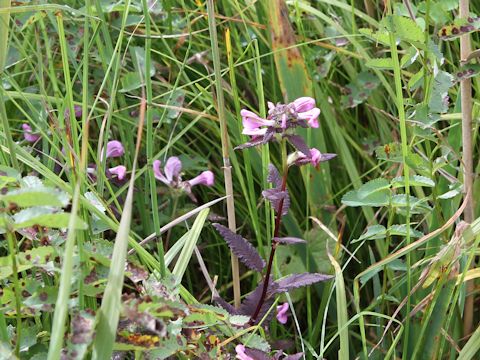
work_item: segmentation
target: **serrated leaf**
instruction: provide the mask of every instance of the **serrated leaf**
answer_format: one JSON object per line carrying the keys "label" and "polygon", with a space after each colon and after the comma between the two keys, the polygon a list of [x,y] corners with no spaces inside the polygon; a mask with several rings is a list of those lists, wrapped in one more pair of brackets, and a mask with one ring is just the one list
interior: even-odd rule
{"label": "serrated leaf", "polygon": [[[264,285],[262,280],[253,291],[245,297],[237,311],[240,314],[251,316],[253,316],[258,304],[262,294]],[[268,291],[261,308],[258,314],[256,321],[263,318],[267,313],[270,309],[273,304],[274,300],[273,296],[269,296],[274,293],[275,293],[276,283],[272,281],[272,277],[270,276],[268,284]],[[268,325],[272,316],[271,313],[263,324]]]}
{"label": "serrated leaf", "polygon": [[251,269],[261,272],[265,266],[265,262],[260,256],[254,247],[245,239],[241,235],[233,233],[231,230],[221,224],[215,223],[213,225],[227,243],[234,254],[244,264]]}
{"label": "serrated leaf", "polygon": [[317,273],[303,273],[299,274],[293,274],[283,278],[275,281],[276,287],[272,289],[273,293],[281,293],[290,291],[294,289],[306,286],[311,285],[318,282],[330,280],[333,276]]}
{"label": "serrated leaf", "polygon": [[391,15],[393,16],[388,16],[385,20],[386,25],[389,31],[393,32],[395,35],[395,37],[407,42],[416,43],[424,43],[425,39],[424,32],[415,21],[410,18],[396,15]]}
{"label": "serrated leaf", "polygon": [[[436,186],[433,180],[427,177],[418,175],[414,175],[409,178],[409,185],[412,186],[432,187]],[[405,185],[404,177],[400,176],[393,179],[392,179],[391,183],[393,188],[404,187]]]}
{"label": "serrated leaf", "polygon": [[88,348],[93,339],[94,333],[95,313],[87,311],[79,311],[71,320],[70,333],[67,340],[67,348],[65,352],[67,357],[69,360],[84,359]]}
{"label": "serrated leaf", "polygon": [[368,227],[365,233],[361,235],[358,239],[353,240],[352,243],[358,242],[364,240],[381,239],[386,237],[387,230],[384,226],[380,225],[374,225]]}
{"label": "serrated leaf", "polygon": [[378,191],[361,199],[358,195],[358,191],[354,190],[345,194],[342,198],[341,202],[345,205],[353,207],[364,206],[368,206],[377,207],[386,206],[389,204],[390,196],[390,191],[388,190]]}
{"label": "serrated leaf", "polygon": [[282,244],[291,244],[306,243],[306,241],[302,239],[293,237],[274,237],[273,240],[278,242]]}
{"label": "serrated leaf", "polygon": [[230,324],[237,326],[242,326],[248,323],[250,319],[250,316],[242,315],[233,315],[229,317],[229,320]]}
{"label": "serrated leaf", "polygon": [[390,70],[393,69],[393,60],[390,58],[376,58],[366,61],[365,66],[369,67],[370,68],[379,70],[380,69],[386,69]]}
{"label": "serrated leaf", "polygon": [[372,29],[368,28],[363,28],[359,29],[359,33],[360,33],[374,41],[375,43],[379,43],[387,46],[390,44],[390,40],[389,35],[386,31],[378,31],[374,32]]}
{"label": "serrated leaf", "polygon": [[253,333],[254,334],[246,334],[241,338],[241,342],[246,346],[250,348],[259,350],[265,352],[269,352],[271,351],[271,347],[269,343],[263,337]]}
{"label": "serrated leaf", "polygon": [[369,181],[361,186],[357,191],[358,196],[361,200],[379,191],[385,190],[390,188],[390,184],[387,179],[382,178],[378,178]]}

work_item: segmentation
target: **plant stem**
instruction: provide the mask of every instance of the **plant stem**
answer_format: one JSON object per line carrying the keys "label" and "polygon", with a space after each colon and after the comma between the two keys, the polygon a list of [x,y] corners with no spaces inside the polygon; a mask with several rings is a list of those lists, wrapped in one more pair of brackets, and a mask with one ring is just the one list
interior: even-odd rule
{"label": "plant stem", "polygon": [[[229,154],[229,143],[226,119],[224,97],[223,89],[222,85],[221,68],[216,27],[214,5],[213,0],[207,0],[207,6],[209,29],[210,34],[214,67],[218,117],[220,125],[223,161],[224,165],[224,173],[225,189],[227,197],[227,214],[229,229],[236,233],[235,204],[234,206],[233,187],[231,169]],[[235,307],[240,306],[241,291],[240,286],[239,263],[237,257],[231,253],[231,261],[233,282],[234,298]]]}
{"label": "plant stem", "polygon": [[[473,181],[472,134],[472,91],[471,78],[461,80],[461,98],[462,120],[462,155],[464,175],[464,191],[467,203],[464,213],[464,219],[467,223],[471,223],[474,219],[474,207],[472,193]],[[469,335],[472,331],[474,303],[474,297],[472,293],[474,289],[474,282],[469,280],[466,284],[466,290],[467,296],[465,301],[464,314],[463,333],[464,337]],[[461,60],[466,59],[471,52],[470,36],[467,34],[460,36],[460,56]],[[469,0],[460,0],[459,5],[459,14],[460,18],[467,18],[469,15]]]}
{"label": "plant stem", "polygon": [[[266,272],[261,296],[258,303],[254,313],[249,321],[252,326],[258,316],[265,300],[269,284],[275,252],[278,244],[278,242],[274,239],[279,236],[279,231],[280,231],[282,215],[284,203],[284,198],[282,198],[279,203],[276,213],[274,232],[273,238],[271,244],[271,249]],[[286,145],[286,141],[283,139],[282,144],[283,172],[281,190],[282,192],[286,191],[286,186],[289,168],[287,164]]]}

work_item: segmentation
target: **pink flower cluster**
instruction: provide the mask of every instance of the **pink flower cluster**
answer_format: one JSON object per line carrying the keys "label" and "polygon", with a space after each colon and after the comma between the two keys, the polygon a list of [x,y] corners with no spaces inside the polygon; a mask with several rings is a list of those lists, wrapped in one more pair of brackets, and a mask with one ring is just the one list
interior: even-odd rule
{"label": "pink flower cluster", "polygon": [[162,172],[161,165],[161,161],[156,159],[153,163],[154,177],[173,189],[180,189],[184,191],[194,199],[191,193],[191,188],[197,185],[212,186],[214,183],[214,173],[208,170],[204,171],[197,176],[184,182],[181,177],[182,163],[178,157],[173,156],[168,158]]}
{"label": "pink flower cluster", "polygon": [[329,160],[337,155],[333,154],[322,154],[317,148],[309,148],[301,136],[296,135],[294,131],[296,127],[311,128],[319,128],[318,118],[321,111],[316,105],[314,99],[310,97],[301,97],[288,104],[285,104],[268,102],[268,115],[266,119],[259,116],[251,111],[245,109],[241,110],[243,129],[242,133],[251,136],[251,140],[237,147],[237,149],[241,149],[263,144],[276,139],[275,135],[285,138],[298,150],[290,157],[289,165],[295,164],[299,166],[310,163],[316,167],[321,162]]}

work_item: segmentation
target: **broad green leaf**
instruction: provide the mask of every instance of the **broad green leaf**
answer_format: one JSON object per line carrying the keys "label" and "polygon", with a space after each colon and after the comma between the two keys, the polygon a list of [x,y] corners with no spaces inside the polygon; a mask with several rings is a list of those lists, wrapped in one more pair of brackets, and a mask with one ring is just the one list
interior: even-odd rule
{"label": "broad green leaf", "polygon": [[367,227],[366,233],[361,235],[358,239],[353,240],[352,243],[358,242],[364,240],[381,239],[386,237],[387,229],[382,225],[375,225]]}
{"label": "broad green leaf", "polygon": [[[410,213],[413,214],[424,213],[428,212],[432,210],[428,204],[426,199],[419,199],[411,195],[409,197]],[[393,195],[391,201],[391,206],[398,208],[405,208],[407,205],[407,196],[404,194]]]}
{"label": "broad green leaf", "polygon": [[9,191],[4,195],[0,195],[0,200],[11,203],[15,203],[18,207],[23,207],[46,206],[63,207],[67,205],[69,201],[68,195],[61,191],[55,189],[43,187],[28,187]]}
{"label": "broad green leaf", "polygon": [[453,85],[453,76],[445,71],[439,71],[436,75],[434,79],[432,87],[430,99],[428,105],[431,112],[443,113],[448,111],[448,91]]}
{"label": "broad green leaf", "polygon": [[385,19],[385,24],[388,30],[394,33],[395,37],[404,41],[412,43],[424,43],[425,39],[425,35],[424,32],[416,22],[410,18],[401,16],[394,15],[392,16],[387,16]]}
{"label": "broad green leaf", "polygon": [[361,198],[358,195],[358,191],[354,190],[345,194],[342,198],[342,203],[345,205],[354,207],[363,206],[370,206],[375,207],[388,206],[390,199],[390,191],[388,190],[378,191],[368,196]]}
{"label": "broad green leaf", "polygon": [[[432,187],[436,186],[433,180],[427,177],[418,175],[414,175],[409,178],[409,185],[412,186]],[[393,179],[392,179],[391,183],[393,188],[405,187],[405,184],[403,176],[401,176]]]}
{"label": "broad green leaf", "polygon": [[393,60],[390,58],[376,58],[366,61],[365,66],[366,66],[373,69],[386,69],[390,70],[393,69]]}
{"label": "broad green leaf", "polygon": [[389,181],[383,178],[379,178],[369,181],[361,186],[357,191],[358,196],[361,200],[377,192],[382,191],[389,189],[391,185],[390,185]]}
{"label": "broad green leaf", "polygon": [[67,213],[60,212],[54,213],[45,213],[45,211],[39,207],[36,207],[23,210],[13,216],[15,221],[14,226],[15,229],[20,229],[30,227],[36,225],[42,226],[50,228],[67,228],[69,224],[70,218],[72,216],[76,216],[75,229],[80,230],[87,228],[87,224],[77,216]]}
{"label": "broad green leaf", "polygon": [[359,32],[372,40],[376,43],[377,43],[388,46],[390,42],[389,35],[386,31],[375,31],[375,33],[372,29],[368,28],[363,28],[359,29]]}
{"label": "broad green leaf", "polygon": [[[396,224],[398,225],[393,225],[389,227],[388,231],[387,231],[390,235],[405,236],[407,235],[407,229],[406,224]],[[410,228],[410,237],[413,238],[419,238],[425,235],[421,232],[412,228]]]}

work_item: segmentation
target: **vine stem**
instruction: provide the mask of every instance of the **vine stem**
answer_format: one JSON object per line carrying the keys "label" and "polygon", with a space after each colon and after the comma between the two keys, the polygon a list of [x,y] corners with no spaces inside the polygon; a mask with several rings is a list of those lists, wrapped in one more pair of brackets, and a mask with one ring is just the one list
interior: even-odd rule
{"label": "vine stem", "polygon": [[[468,223],[472,223],[474,219],[474,207],[472,193],[473,182],[472,133],[472,91],[471,78],[463,79],[460,84],[461,96],[462,122],[462,155],[464,175],[464,189],[467,205],[464,211],[464,220]],[[465,338],[472,332],[474,303],[474,297],[472,293],[474,290],[474,282],[469,280],[466,284],[466,291],[467,295],[465,300],[463,329]],[[460,56],[461,60],[467,59],[471,52],[470,35],[466,33],[460,37]],[[460,0],[459,5],[459,15],[462,19],[469,17],[469,0]]]}
{"label": "vine stem", "polygon": [[[263,287],[261,296],[254,312],[250,320],[250,324],[254,323],[258,316],[265,300],[269,284],[269,282],[272,270],[274,257],[278,242],[275,240],[279,235],[281,224],[282,215],[284,204],[284,198],[282,198],[278,204],[276,216],[275,220],[274,233],[271,245],[271,249],[266,271],[264,279]],[[287,162],[286,148],[286,144],[285,140],[282,140],[283,173],[282,180],[281,190],[282,192],[286,191],[286,187],[289,168]]]}

